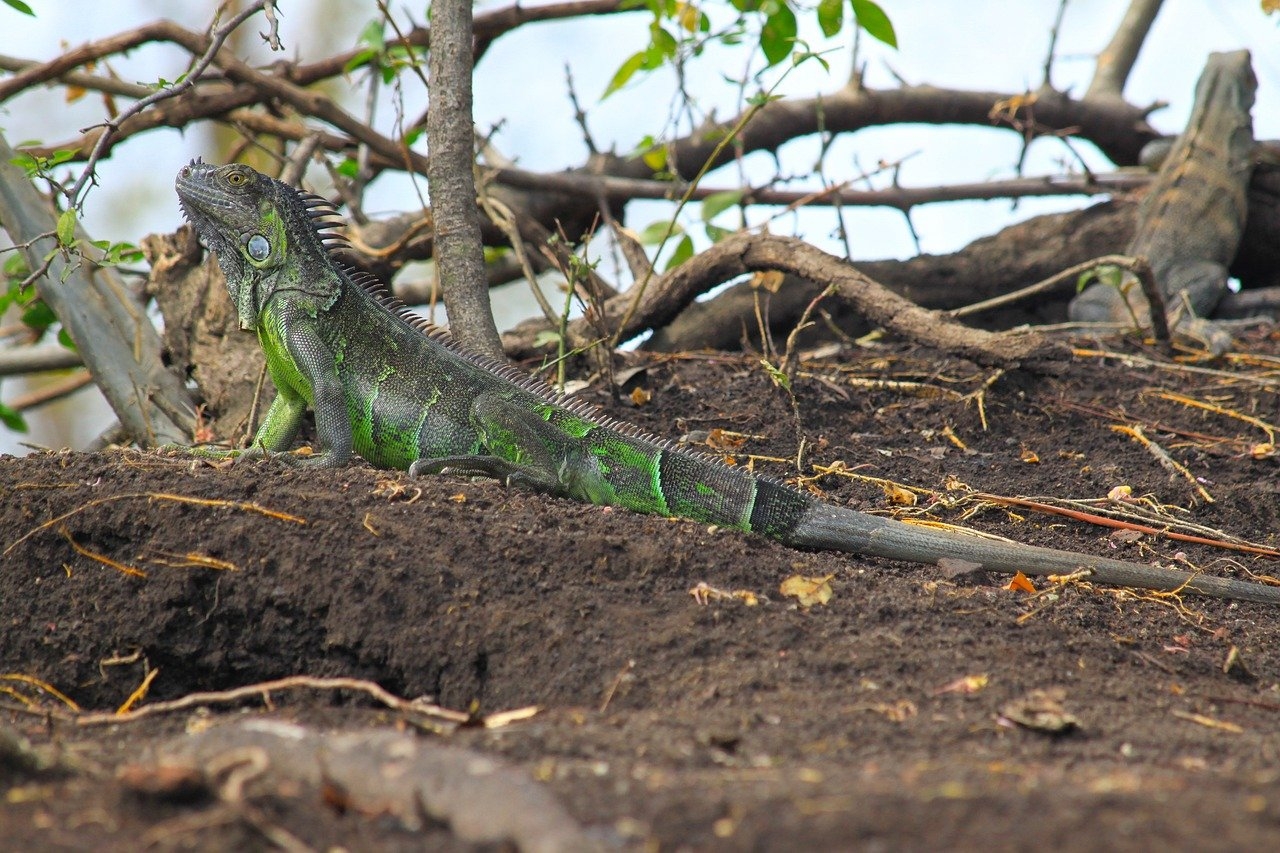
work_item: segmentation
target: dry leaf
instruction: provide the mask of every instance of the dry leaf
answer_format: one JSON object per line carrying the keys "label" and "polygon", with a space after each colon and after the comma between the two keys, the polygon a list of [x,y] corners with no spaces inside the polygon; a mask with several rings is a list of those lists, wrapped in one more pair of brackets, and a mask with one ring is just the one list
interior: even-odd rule
{"label": "dry leaf", "polygon": [[1145,534],[1141,531],[1130,529],[1121,529],[1110,534],[1109,538],[1118,543],[1130,544],[1141,540]]}
{"label": "dry leaf", "polygon": [[784,596],[796,598],[800,605],[807,608],[817,604],[826,605],[834,594],[829,582],[835,575],[828,575],[824,577],[810,577],[798,575],[793,575],[784,580],[780,585],[780,593]]}
{"label": "dry leaf", "polygon": [[739,449],[746,444],[747,438],[744,434],[717,428],[709,431],[705,443],[710,447],[719,451],[731,451]]}
{"label": "dry leaf", "polygon": [[893,505],[902,506],[914,506],[917,501],[917,497],[915,493],[907,489],[892,483],[882,483],[882,488],[889,503]]}
{"label": "dry leaf", "polygon": [[1126,503],[1131,501],[1132,497],[1132,487],[1127,485],[1124,485],[1115,487],[1109,491],[1107,496],[1109,501],[1120,503]]}
{"label": "dry leaf", "polygon": [[755,273],[751,280],[751,287],[767,290],[772,293],[777,293],[781,287],[785,280],[784,274],[778,271],[771,270]]}
{"label": "dry leaf", "polygon": [[1005,704],[1000,711],[1001,717],[1026,728],[1046,733],[1059,734],[1079,728],[1080,724],[1078,719],[1064,710],[1063,703],[1066,697],[1066,691],[1060,687],[1041,690],[1034,690],[1022,697]]}
{"label": "dry leaf", "polygon": [[735,599],[741,601],[745,606],[754,607],[759,605],[760,599],[757,594],[749,590],[737,590],[727,591],[712,586],[704,582],[700,582],[688,591],[698,604],[706,606],[713,600],[728,600]]}
{"label": "dry leaf", "polygon": [[1020,461],[1030,464],[1036,464],[1040,462],[1040,458],[1034,451],[1026,447],[1023,447],[1020,454]]}
{"label": "dry leaf", "polygon": [[647,404],[651,399],[651,394],[647,389],[638,386],[631,391],[629,396],[633,404],[638,407]]}
{"label": "dry leaf", "polygon": [[1030,594],[1036,593],[1036,588],[1023,572],[1018,571],[1003,588],[1012,591],[1021,591]]}
{"label": "dry leaf", "polygon": [[963,676],[935,690],[933,695],[939,695],[947,693],[958,693],[966,695],[974,694],[984,689],[989,684],[989,677],[986,673]]}

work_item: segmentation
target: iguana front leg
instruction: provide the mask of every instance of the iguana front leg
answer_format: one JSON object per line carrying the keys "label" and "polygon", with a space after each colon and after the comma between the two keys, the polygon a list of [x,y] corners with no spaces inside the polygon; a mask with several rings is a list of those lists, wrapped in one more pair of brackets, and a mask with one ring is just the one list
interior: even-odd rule
{"label": "iguana front leg", "polygon": [[454,474],[491,477],[511,486],[546,494],[595,502],[599,489],[594,485],[601,482],[599,471],[583,450],[582,441],[567,434],[545,421],[535,412],[523,409],[497,395],[482,395],[473,402],[471,415],[484,447],[491,453],[419,459],[409,467],[410,476],[426,474]]}
{"label": "iguana front leg", "polygon": [[347,464],[353,452],[353,430],[344,388],[333,353],[315,330],[315,318],[301,311],[286,312],[273,324],[270,317],[265,323],[269,335],[274,332],[277,346],[263,346],[268,358],[268,369],[278,392],[252,444],[268,453],[287,450],[294,438],[306,407],[303,390],[309,387],[320,451],[308,456],[282,454],[276,458],[286,464],[304,467],[335,468]]}

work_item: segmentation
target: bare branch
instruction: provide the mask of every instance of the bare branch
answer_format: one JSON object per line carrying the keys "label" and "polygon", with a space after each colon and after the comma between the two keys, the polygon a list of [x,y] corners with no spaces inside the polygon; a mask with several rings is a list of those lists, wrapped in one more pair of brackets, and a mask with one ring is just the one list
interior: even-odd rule
{"label": "bare branch", "polygon": [[[881,206],[904,210],[927,203],[967,200],[984,200],[1069,195],[1094,195],[1133,191],[1147,186],[1154,179],[1150,173],[1116,172],[1090,176],[1062,175],[919,187],[892,186],[883,189],[856,190],[840,184],[823,190],[782,190],[765,187],[742,189],[743,203],[785,206]],[[622,201],[637,199],[673,199],[689,192],[690,200],[701,200],[726,190],[721,186],[699,186],[689,191],[689,185],[683,182],[624,178],[573,172],[538,173],[515,168],[502,168],[495,171],[495,177],[506,186],[534,191],[553,192]]]}
{"label": "bare branch", "polygon": [[83,361],[79,353],[57,344],[45,344],[0,350],[0,376],[10,376],[71,368],[81,365]]}
{"label": "bare branch", "polygon": [[[66,193],[70,205],[79,205],[84,190],[94,177],[96,163],[105,153],[111,138],[119,129],[120,123],[132,116],[140,113],[152,104],[175,97],[192,87],[212,61],[227,37],[245,21],[265,8],[273,6],[273,0],[256,0],[222,26],[214,29],[210,35],[208,45],[186,77],[181,82],[157,91],[137,101],[115,118],[105,123],[77,181]],[[4,92],[4,87],[0,85],[0,103],[8,97]],[[32,69],[30,73],[38,73],[40,69]]]}
{"label": "bare branch", "polygon": [[1124,86],[1151,27],[1162,5],[1163,0],[1132,0],[1116,32],[1109,43],[1098,56],[1097,65],[1094,76],[1086,92],[1085,100],[1122,100]]}
{"label": "bare branch", "polygon": [[[149,96],[154,90],[146,86],[113,78],[73,71],[69,71],[56,77],[57,82],[93,91],[134,98],[143,98]],[[0,55],[0,70],[20,72],[42,65],[38,61],[4,55]]]}

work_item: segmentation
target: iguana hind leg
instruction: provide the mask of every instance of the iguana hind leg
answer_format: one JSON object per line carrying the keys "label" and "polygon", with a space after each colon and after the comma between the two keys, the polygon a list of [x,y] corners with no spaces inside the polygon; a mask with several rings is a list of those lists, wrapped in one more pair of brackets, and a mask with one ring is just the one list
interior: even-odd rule
{"label": "iguana hind leg", "polygon": [[419,459],[410,466],[410,475],[445,473],[491,477],[511,486],[547,494],[591,501],[595,490],[590,486],[599,480],[599,473],[583,453],[583,442],[542,419],[536,412],[525,410],[499,395],[488,394],[478,397],[472,404],[472,421],[488,454],[463,455]]}
{"label": "iguana hind leg", "polygon": [[534,466],[517,464],[496,456],[482,455],[464,455],[416,460],[408,469],[409,475],[414,477],[426,475],[455,475],[471,477],[486,477],[498,480],[508,487],[520,488],[540,493],[561,496],[565,496],[565,489],[557,478]]}

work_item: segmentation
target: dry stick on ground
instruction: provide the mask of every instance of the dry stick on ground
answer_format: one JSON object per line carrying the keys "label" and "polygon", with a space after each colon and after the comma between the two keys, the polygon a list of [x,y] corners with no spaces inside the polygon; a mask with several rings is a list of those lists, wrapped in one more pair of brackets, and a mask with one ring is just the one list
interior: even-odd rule
{"label": "dry stick on ground", "polygon": [[[744,233],[731,236],[654,281],[627,324],[618,331],[622,341],[648,329],[663,325],[701,293],[729,279],[753,272],[778,271],[834,285],[841,298],[849,301],[866,319],[906,338],[942,349],[983,365],[1044,367],[1067,356],[1066,350],[1031,332],[991,333],[957,324],[884,288],[847,263],[801,240],[773,235],[753,235]],[[542,324],[527,323],[505,337],[507,351],[528,352]],[[627,292],[604,303],[605,319],[610,325],[618,324],[627,313],[633,298]],[[589,334],[585,321],[577,320],[570,324],[576,334]]]}
{"label": "dry stick on ground", "polygon": [[298,516],[269,509],[255,502],[200,498],[189,496],[159,492],[140,492],[115,494],[91,500],[34,527],[10,544],[0,553],[0,557],[4,557],[32,536],[61,522],[72,516],[98,505],[122,500],[143,499],[191,504],[202,506],[228,508],[262,515],[271,518],[305,526],[306,520]]}
{"label": "dry stick on ground", "polygon": [[105,713],[81,713],[72,717],[77,725],[83,727],[127,723],[153,716],[201,707],[239,703],[249,699],[262,698],[268,702],[271,693],[301,690],[339,691],[363,693],[386,707],[408,715],[431,716],[456,724],[463,724],[472,720],[469,714],[435,705],[404,699],[389,692],[374,682],[359,679],[334,677],[326,678],[298,675],[219,691],[192,693],[175,700],[152,703],[132,711]]}
{"label": "dry stick on ground", "polygon": [[972,497],[998,504],[1018,507],[1080,520],[1101,526],[1125,530],[1132,530],[1158,537],[1270,557],[1280,558],[1280,551],[1265,546],[1241,543],[1173,531],[1167,528],[1158,527],[1057,506],[1043,502],[976,491]]}

